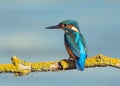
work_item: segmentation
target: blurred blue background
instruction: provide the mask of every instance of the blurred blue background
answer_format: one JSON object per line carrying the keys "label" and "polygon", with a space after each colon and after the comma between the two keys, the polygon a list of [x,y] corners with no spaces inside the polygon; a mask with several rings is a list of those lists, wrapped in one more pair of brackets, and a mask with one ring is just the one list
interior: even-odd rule
{"label": "blurred blue background", "polygon": [[[64,46],[64,42],[63,37],[64,32],[61,30],[48,30],[44,29],[45,27],[57,24],[62,21],[68,19],[74,19],[78,21],[80,25],[81,31],[86,39],[88,46],[88,55],[91,56],[101,53],[108,56],[115,57],[120,57],[120,52],[119,54],[120,46],[120,38],[119,40],[120,34],[120,0],[0,0],[0,63],[10,63],[11,56],[15,55],[19,57],[24,60],[33,62],[40,61],[54,61],[66,58],[68,58],[68,56]],[[86,68],[84,72],[76,70],[67,71],[59,72],[35,73],[31,73],[30,75],[22,77],[14,77],[13,74],[0,74],[0,85],[3,86],[36,86],[51,86],[55,85],[60,86],[97,86],[120,86],[120,70],[116,68],[108,67],[104,68]]]}

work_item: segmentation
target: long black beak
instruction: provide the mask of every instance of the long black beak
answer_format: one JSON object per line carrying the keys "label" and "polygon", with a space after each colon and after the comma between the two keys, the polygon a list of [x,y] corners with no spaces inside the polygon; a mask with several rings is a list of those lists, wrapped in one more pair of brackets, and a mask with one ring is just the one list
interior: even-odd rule
{"label": "long black beak", "polygon": [[46,29],[60,29],[60,26],[59,25],[56,25],[52,26],[46,27]]}

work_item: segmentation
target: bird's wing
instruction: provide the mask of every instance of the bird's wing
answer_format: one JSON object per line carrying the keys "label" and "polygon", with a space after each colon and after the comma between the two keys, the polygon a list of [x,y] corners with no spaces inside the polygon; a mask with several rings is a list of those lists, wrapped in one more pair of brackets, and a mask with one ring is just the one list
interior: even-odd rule
{"label": "bird's wing", "polygon": [[68,46],[75,56],[79,58],[80,57],[81,47],[82,41],[81,43],[80,34],[78,33],[72,33],[74,34],[70,35],[65,34],[65,38],[66,46]]}

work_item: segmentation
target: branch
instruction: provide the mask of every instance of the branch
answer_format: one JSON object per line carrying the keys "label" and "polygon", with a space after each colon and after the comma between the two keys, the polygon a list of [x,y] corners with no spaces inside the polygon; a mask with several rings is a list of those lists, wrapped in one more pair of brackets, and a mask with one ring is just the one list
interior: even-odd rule
{"label": "branch", "polygon": [[[66,60],[64,59],[59,61],[49,62],[27,62],[22,60],[15,56],[14,56],[11,58],[12,64],[0,64],[0,73],[14,73],[16,77],[17,76],[22,76],[27,75],[32,72],[41,72],[54,71],[58,71],[67,70],[76,69],[75,61],[73,60]],[[103,67],[110,66],[118,68],[120,68],[120,59],[116,58],[113,58],[105,56],[101,54],[99,54],[99,55],[91,57],[88,57],[86,60],[85,66],[86,68],[95,67]]]}

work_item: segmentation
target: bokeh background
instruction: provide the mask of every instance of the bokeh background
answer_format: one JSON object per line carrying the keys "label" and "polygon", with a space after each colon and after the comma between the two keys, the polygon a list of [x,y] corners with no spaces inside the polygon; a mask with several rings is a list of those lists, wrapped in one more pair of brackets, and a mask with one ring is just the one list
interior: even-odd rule
{"label": "bokeh background", "polygon": [[[36,62],[37,61],[54,61],[62,59],[68,58],[68,56],[64,46],[64,42],[63,37],[64,32],[61,30],[49,30],[43,29],[48,26],[57,24],[62,21],[68,19],[74,19],[78,21],[80,25],[81,32],[83,33],[88,45],[88,55],[91,56],[101,53],[108,56],[115,57],[120,57],[120,38],[119,40],[120,34],[120,0],[0,0],[0,63],[10,63],[11,56],[15,55],[24,60]],[[0,86],[94,86],[120,86],[120,70],[116,68],[108,67],[104,68],[88,68],[83,72],[76,70],[67,71],[59,72],[31,73],[30,75],[22,77],[14,77],[13,74],[0,74]]]}

